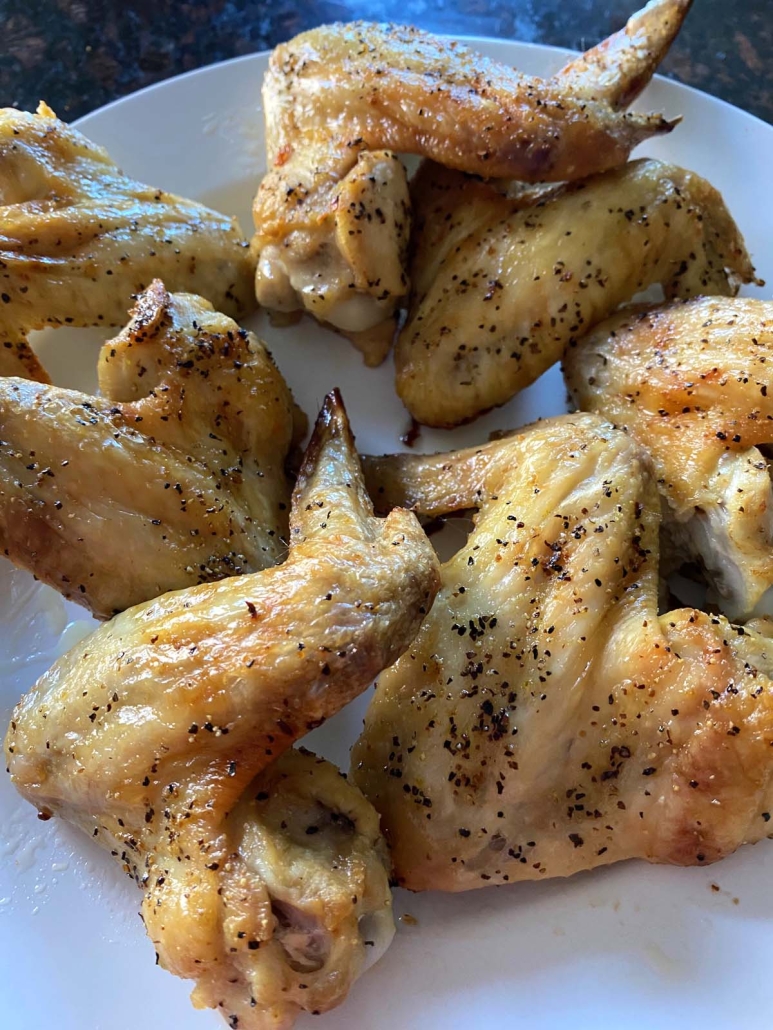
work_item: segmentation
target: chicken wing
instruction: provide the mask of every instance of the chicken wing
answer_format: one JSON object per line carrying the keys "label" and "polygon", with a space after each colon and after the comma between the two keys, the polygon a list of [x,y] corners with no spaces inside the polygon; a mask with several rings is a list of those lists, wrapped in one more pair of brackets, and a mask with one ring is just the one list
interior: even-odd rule
{"label": "chicken wing", "polygon": [[193,202],[145,185],[121,173],[105,151],[57,118],[43,102],[34,114],[7,108],[0,110],[0,291],[3,303],[0,313],[0,339],[10,333],[23,340],[28,332],[50,326],[120,326],[133,296],[160,277],[169,289],[193,291],[207,298],[216,308],[238,319],[254,309],[253,281],[255,260],[235,221]]}
{"label": "chicken wing", "polygon": [[502,190],[431,165],[423,167],[412,190],[419,229],[411,275],[416,287],[407,321],[398,339],[395,355],[397,391],[413,417],[420,423],[447,428],[470,420],[510,399],[561,358],[564,348],[637,293],[657,283],[668,297],[687,297],[700,293],[729,295],[754,275],[741,235],[718,192],[696,174],[653,160],[640,160],[604,174],[545,193],[507,196]]}
{"label": "chicken wing", "polygon": [[0,378],[0,548],[7,557],[103,618],[169,590],[266,568],[286,553],[290,487],[284,464],[289,451],[306,427],[283,378],[262,343],[204,300],[190,294],[171,294],[156,280],[139,299],[127,328],[102,347],[98,368],[101,397],[16,378]]}
{"label": "chicken wing", "polygon": [[633,439],[592,415],[578,413],[534,425],[503,441],[457,454],[372,459],[367,473],[380,504],[403,498],[423,512],[478,507],[475,527],[463,547],[442,567],[442,588],[410,651],[381,676],[352,759],[353,779],[380,812],[399,883],[414,889],[461,890],[512,881],[562,876],[629,858],[686,865],[713,862],[741,845],[767,836],[773,804],[773,638],[691,609],[657,615],[659,498],[646,453]]}
{"label": "chicken wing", "polygon": [[413,513],[395,510],[384,520],[374,519],[342,404],[335,394],[327,399],[308,449],[293,499],[290,557],[279,568],[174,592],[120,614],[58,661],[16,707],[6,740],[7,765],[16,788],[46,816],[58,813],[78,825],[116,858],[144,890],[143,919],[163,966],[180,976],[196,980],[195,1004],[218,1008],[232,1026],[254,1030],[288,1027],[301,1009],[324,1010],[340,1002],[362,968],[368,944],[384,947],[391,933],[386,853],[379,839],[377,817],[359,794],[328,766],[288,751],[293,742],[356,696],[410,644],[439,586],[437,560]]}
{"label": "chicken wing", "polygon": [[565,355],[564,370],[568,386],[580,407],[602,414],[644,444],[652,455],[663,500],[664,527],[677,558],[698,558],[712,586],[712,600],[733,620],[773,613],[773,493],[765,454],[773,441],[773,366],[773,302],[745,298],[725,299],[701,298],[652,309],[625,310],[609,319]]}
{"label": "chicken wing", "polygon": [[268,168],[254,201],[255,245],[260,254],[255,288],[261,305],[281,312],[304,309],[350,335],[372,364],[385,354],[392,332],[391,315],[407,291],[404,257],[408,220],[405,174],[393,151],[425,155],[447,166],[489,177],[510,177],[530,181],[574,179],[624,163],[634,145],[677,124],[661,117],[621,113],[643,88],[678,31],[691,0],[654,0],[620,32],[548,80],[532,79],[454,43],[411,28],[363,23],[325,25],[275,48],[263,87]]}

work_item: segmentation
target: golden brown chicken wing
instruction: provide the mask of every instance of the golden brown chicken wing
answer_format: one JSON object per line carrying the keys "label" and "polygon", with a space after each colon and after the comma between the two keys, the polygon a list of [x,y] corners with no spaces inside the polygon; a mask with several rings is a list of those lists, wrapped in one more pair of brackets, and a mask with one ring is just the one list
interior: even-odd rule
{"label": "golden brown chicken wing", "polygon": [[193,202],[140,183],[121,173],[105,151],[57,118],[43,102],[35,115],[10,108],[0,109],[0,297],[0,339],[24,339],[29,331],[51,326],[120,326],[133,295],[146,288],[154,278],[162,278],[170,290],[192,291],[205,297],[219,310],[239,319],[254,308],[253,286],[254,260],[236,222]]}
{"label": "golden brown chicken wing", "polygon": [[564,368],[567,384],[580,407],[602,414],[644,444],[652,455],[663,500],[664,525],[676,559],[697,558],[706,570],[714,600],[731,619],[773,613],[773,496],[766,454],[773,440],[773,302],[745,298],[727,299],[701,298],[646,310],[625,310],[609,319],[565,355]]}
{"label": "golden brown chicken wing", "polygon": [[5,743],[12,782],[44,815],[59,814],[78,825],[114,855],[144,890],[143,919],[163,966],[178,975],[196,980],[195,1003],[219,1008],[230,1024],[248,1030],[288,1027],[301,1009],[324,1010],[340,1002],[363,966],[371,941],[383,948],[391,933],[385,852],[379,838],[377,818],[357,792],[328,767],[287,751],[293,742],[356,696],[410,644],[439,586],[437,560],[414,515],[396,509],[384,520],[374,519],[341,400],[332,395],[326,403],[309,446],[293,499],[290,557],[281,567],[171,593],[120,614],[59,660],[16,707]]}
{"label": "golden brown chicken wing", "polygon": [[411,28],[363,23],[325,25],[275,48],[263,87],[268,168],[254,201],[255,244],[260,254],[256,282],[258,300],[267,308],[284,312],[304,309],[353,337],[372,364],[385,355],[392,332],[391,316],[408,289],[403,260],[409,220],[405,173],[393,151],[423,155],[465,172],[533,181],[575,179],[623,163],[636,143],[674,127],[662,117],[626,114],[621,111],[643,89],[676,34],[690,6],[689,0],[656,0],[632,18],[625,29],[548,80],[529,78],[454,43]]}
{"label": "golden brown chicken wing", "polygon": [[631,297],[654,284],[661,285],[667,297],[687,297],[700,293],[731,294],[754,273],[740,233],[717,191],[696,174],[653,160],[640,160],[604,174],[548,192],[527,192],[510,197],[502,190],[431,165],[425,165],[412,186],[418,236],[411,274],[415,286],[408,319],[400,334],[395,351],[397,391],[413,417],[420,423],[451,428],[504,403],[561,358],[565,348]]}
{"label": "golden brown chicken wing", "polygon": [[709,863],[769,834],[773,802],[773,638],[686,608],[657,616],[659,499],[646,452],[631,438],[592,415],[580,413],[534,425],[503,441],[458,454],[371,459],[368,471],[371,488],[386,506],[399,498],[428,513],[476,506],[475,527],[464,545],[442,568],[442,588],[412,647],[382,675],[352,758],[353,778],[378,809],[393,856],[398,882],[413,889],[461,890],[512,881],[561,876],[628,858],[687,865]]}
{"label": "golden brown chicken wing", "polygon": [[102,347],[98,368],[101,397],[16,378],[0,378],[0,548],[7,557],[103,618],[169,590],[268,567],[286,553],[290,490],[284,460],[306,427],[287,386],[262,343],[204,300],[190,294],[170,294],[158,280],[139,298],[127,328]]}

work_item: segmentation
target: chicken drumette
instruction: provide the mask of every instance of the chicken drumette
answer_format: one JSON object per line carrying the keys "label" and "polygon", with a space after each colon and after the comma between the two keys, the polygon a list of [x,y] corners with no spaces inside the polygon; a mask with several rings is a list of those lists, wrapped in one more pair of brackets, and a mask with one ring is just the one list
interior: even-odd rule
{"label": "chicken drumette", "polygon": [[324,25],[275,48],[263,87],[268,169],[255,198],[254,215],[259,261],[256,282],[258,300],[267,308],[284,312],[304,309],[347,334],[373,364],[385,357],[393,331],[392,314],[409,288],[404,263],[409,223],[406,175],[394,151],[428,156],[446,166],[488,177],[510,177],[530,181],[574,179],[624,163],[634,145],[674,126],[663,117],[624,113],[624,109],[646,85],[689,10],[690,0],[655,0],[631,19],[626,28],[546,80],[527,77],[456,44],[411,28],[363,23]]}
{"label": "chicken drumette", "polygon": [[381,676],[352,760],[353,778],[380,812],[399,883],[414,889],[462,890],[510,881],[560,876],[629,858],[680,864],[707,864],[768,835],[773,807],[773,638],[689,608],[657,615],[659,498],[646,452],[630,437],[593,415],[579,413],[528,427],[510,438],[470,451],[431,457],[402,455],[369,461],[370,491],[386,505],[398,500],[430,515],[477,507],[475,528],[462,548],[442,568],[442,585],[433,609],[408,652]]}
{"label": "chicken drumette", "polygon": [[773,302],[745,298],[729,299],[701,298],[650,309],[628,309],[610,318],[565,355],[564,370],[568,386],[581,409],[598,412],[637,438],[652,455],[661,492],[670,563],[698,558],[712,587],[711,597],[731,619],[773,614],[773,495],[767,458],[773,435]]}
{"label": "chicken drumette", "polygon": [[397,509],[384,520],[374,519],[343,407],[333,395],[325,404],[302,468],[293,501],[290,555],[281,567],[171,593],[120,614],[58,661],[17,705],[6,739],[6,757],[14,786],[46,816],[59,813],[109,850],[144,890],[143,920],[164,967],[196,982],[195,1003],[218,1008],[233,1027],[260,1030],[287,1028],[301,1009],[324,1010],[340,1002],[363,967],[370,946],[385,948],[392,932],[386,851],[379,835],[377,816],[358,792],[327,764],[290,750],[292,743],[365,689],[378,672],[396,660],[414,637],[438,587],[437,560],[414,515]]}
{"label": "chicken drumette", "polygon": [[262,343],[198,296],[169,293],[158,280],[139,297],[127,328],[103,346],[98,363],[100,397],[16,377],[0,378],[0,550],[13,561],[103,618],[166,591],[268,567],[286,553],[290,487],[284,464],[292,445],[304,434],[305,421],[280,373]]}

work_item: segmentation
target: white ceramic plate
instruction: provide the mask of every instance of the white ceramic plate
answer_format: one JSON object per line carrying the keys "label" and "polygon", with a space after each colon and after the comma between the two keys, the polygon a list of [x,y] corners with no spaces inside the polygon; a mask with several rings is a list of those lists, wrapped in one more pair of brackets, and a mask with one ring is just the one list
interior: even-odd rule
{"label": "white ceramic plate", "polygon": [[[396,911],[416,918],[400,924],[395,942],[380,963],[360,980],[343,1007],[323,1017],[301,1019],[299,1028],[323,1030],[469,1030],[474,1027],[603,1028],[623,1024],[630,1030],[696,1027],[770,1029],[769,975],[773,962],[773,844],[765,842],[708,869],[674,869],[629,863],[567,880],[499,887],[459,896],[396,894]],[[5,1030],[214,1030],[224,1025],[217,1014],[192,1010],[187,985],[159,969],[137,914],[141,893],[90,841],[56,820],[43,824],[0,775],[0,1026]],[[79,126],[135,177],[236,214],[249,232],[251,195],[264,167],[259,91],[267,56],[256,55],[197,71],[128,97],[80,120]],[[769,188],[773,154],[773,128],[719,101],[665,80],[656,80],[638,106],[685,118],[673,135],[648,145],[646,152],[698,171],[719,187],[744,232],[761,275],[773,282],[773,222]],[[288,330],[272,330],[259,315],[253,325],[268,341],[299,402],[312,417],[329,388],[340,385],[363,451],[395,451],[409,420],[393,392],[391,366],[367,371],[350,345],[308,322]],[[0,567],[0,722],[3,730],[12,705],[51,661],[92,625],[82,611],[6,564]],[[489,432],[563,410],[565,392],[557,367],[504,408],[455,433],[423,431],[418,447],[431,451],[485,440]],[[62,330],[38,341],[48,367],[61,385],[92,387],[98,335]],[[366,702],[363,697],[311,737],[310,745],[345,767]],[[549,74],[563,63],[561,50],[481,39],[480,51],[534,74]]]}

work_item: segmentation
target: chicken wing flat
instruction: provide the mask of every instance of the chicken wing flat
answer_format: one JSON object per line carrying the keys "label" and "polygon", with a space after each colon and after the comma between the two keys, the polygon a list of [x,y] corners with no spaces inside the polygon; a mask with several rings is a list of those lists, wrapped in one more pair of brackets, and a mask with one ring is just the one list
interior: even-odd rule
{"label": "chicken wing flat", "polygon": [[754,276],[744,242],[719,193],[696,174],[653,160],[642,160],[551,192],[508,196],[504,191],[433,165],[425,165],[412,186],[418,229],[411,275],[416,286],[407,321],[399,336],[395,353],[397,391],[413,417],[420,423],[441,427],[458,426],[507,401],[561,358],[565,348],[640,291],[659,283],[668,299],[703,293],[729,295]]}
{"label": "chicken wing flat", "polygon": [[665,529],[677,558],[698,558],[712,586],[712,598],[731,619],[742,619],[773,612],[773,496],[766,454],[773,441],[773,302],[742,298],[701,298],[651,309],[624,311],[610,318],[565,355],[564,370],[568,386],[580,407],[602,414],[644,444],[652,455],[662,497]]}
{"label": "chicken wing flat", "polygon": [[371,459],[368,469],[370,487],[385,505],[402,498],[422,512],[477,507],[475,527],[465,544],[442,568],[442,587],[416,641],[397,663],[382,674],[352,758],[353,779],[380,812],[399,883],[414,889],[462,890],[520,880],[547,879],[630,858],[685,865],[709,863],[769,834],[773,797],[773,638],[686,608],[657,616],[659,498],[646,451],[630,437],[592,415],[578,413],[534,425],[503,441],[457,454]]}
{"label": "chicken wing flat", "polygon": [[127,328],[103,346],[98,365],[101,397],[17,378],[0,378],[0,549],[9,558],[102,618],[170,590],[265,568],[286,554],[290,491],[284,460],[306,426],[287,386],[262,343],[200,297],[171,293],[157,280],[139,298]]}
{"label": "chicken wing flat", "polygon": [[6,740],[6,755],[13,784],[45,815],[58,814],[77,824],[114,856],[144,889],[143,920],[164,968],[196,981],[195,1004],[218,1008],[231,1025],[254,1030],[289,1027],[300,1009],[324,1010],[340,1002],[363,967],[369,943],[383,949],[392,932],[386,858],[376,816],[358,792],[326,764],[288,751],[293,742],[356,696],[409,645],[433,599],[439,580],[436,556],[413,514],[396,509],[384,520],[374,518],[343,407],[333,395],[323,409],[303,464],[293,501],[290,557],[281,567],[171,593],[120,614],[58,661],[16,707]]}
{"label": "chicken wing flat", "polygon": [[122,324],[133,295],[146,288],[154,278],[162,278],[169,289],[194,292],[207,298],[218,309],[238,319],[254,309],[253,285],[254,261],[236,222],[203,206],[135,181],[120,171],[104,150],[58,119],[47,105],[41,103],[35,115],[10,108],[0,109],[0,289],[4,303],[0,312],[0,342],[10,333],[23,334],[49,326],[106,326]]}
{"label": "chicken wing flat", "polygon": [[509,177],[529,181],[559,181],[579,178],[624,163],[634,145],[675,126],[662,117],[622,113],[644,87],[676,34],[690,6],[689,0],[656,0],[633,17],[626,28],[548,80],[532,79],[457,44],[411,28],[364,23],[324,25],[275,48],[263,86],[268,168],[254,202],[255,242],[259,257],[256,286],[260,304],[277,311],[305,310],[350,335],[372,364],[385,354],[392,332],[391,315],[408,290],[403,261],[409,223],[405,173],[394,151],[428,156],[446,166],[489,177]]}

